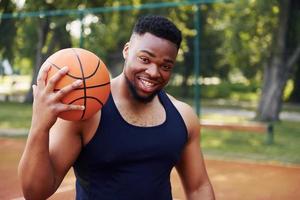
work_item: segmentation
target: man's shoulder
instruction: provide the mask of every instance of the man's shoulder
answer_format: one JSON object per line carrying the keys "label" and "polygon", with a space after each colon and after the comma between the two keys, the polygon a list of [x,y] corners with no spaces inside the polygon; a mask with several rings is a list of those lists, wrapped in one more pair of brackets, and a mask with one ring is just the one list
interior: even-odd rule
{"label": "man's shoulder", "polygon": [[196,138],[193,136],[197,136],[199,134],[200,126],[199,118],[192,107],[186,103],[177,99],[171,95],[169,94],[167,94],[171,101],[174,105],[182,117],[186,125],[188,131],[189,137],[190,138]]}
{"label": "man's shoulder", "polygon": [[173,96],[167,93],[166,93],[168,97],[174,105],[178,110],[180,112],[194,112],[191,106],[186,103],[186,102],[179,100]]}

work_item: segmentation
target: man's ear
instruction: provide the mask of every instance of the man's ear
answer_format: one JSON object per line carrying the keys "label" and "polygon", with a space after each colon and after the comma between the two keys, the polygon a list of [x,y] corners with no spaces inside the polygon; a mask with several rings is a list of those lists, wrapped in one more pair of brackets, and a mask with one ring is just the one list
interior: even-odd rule
{"label": "man's ear", "polygon": [[129,42],[127,42],[124,46],[122,53],[123,51],[123,58],[126,60],[128,56],[129,46]]}

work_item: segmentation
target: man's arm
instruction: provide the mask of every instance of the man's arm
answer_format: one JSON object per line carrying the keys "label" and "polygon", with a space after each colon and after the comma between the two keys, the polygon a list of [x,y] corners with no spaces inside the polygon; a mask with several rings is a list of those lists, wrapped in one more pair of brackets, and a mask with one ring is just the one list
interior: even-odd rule
{"label": "man's arm", "polygon": [[34,97],[32,119],[31,126],[24,152],[20,161],[18,171],[24,195],[26,199],[45,199],[55,192],[80,151],[81,147],[80,124],[78,123],[61,120],[57,120],[57,117],[60,112],[70,110],[78,110],[83,109],[78,106],[61,104],[60,99],[67,93],[80,86],[80,83],[74,83],[64,88],[58,92],[54,92],[54,87],[57,81],[61,79],[68,71],[66,68],[59,71],[46,83],[47,75],[49,67],[43,67],[38,75],[37,84],[33,86],[33,91]]}
{"label": "man's arm", "polygon": [[21,159],[18,170],[25,199],[45,199],[54,193],[61,183],[66,174],[79,154],[81,147],[81,139],[78,133],[76,133],[76,126],[69,122],[63,122],[63,120],[58,120],[49,133],[31,129],[24,152]]}
{"label": "man's arm", "polygon": [[184,103],[176,101],[175,105],[181,114],[184,120],[188,130],[188,141],[182,153],[181,158],[176,168],[181,179],[186,196],[188,200],[214,200],[215,198],[213,189],[211,184],[209,180],[201,150],[200,145],[200,124],[198,118],[194,112],[191,107]]}

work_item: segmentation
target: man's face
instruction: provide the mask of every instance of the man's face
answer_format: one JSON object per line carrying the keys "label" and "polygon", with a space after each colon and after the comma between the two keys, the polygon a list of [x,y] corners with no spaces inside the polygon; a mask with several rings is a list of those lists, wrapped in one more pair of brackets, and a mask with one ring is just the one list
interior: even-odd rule
{"label": "man's face", "polygon": [[175,63],[178,50],[175,44],[165,39],[161,38],[149,33],[144,33],[146,34],[140,35],[134,34],[131,38],[130,42],[126,44],[123,50],[123,54],[125,61],[124,69],[124,73],[129,89],[134,97],[138,100],[142,102],[150,102],[161,89],[167,84],[169,80]]}

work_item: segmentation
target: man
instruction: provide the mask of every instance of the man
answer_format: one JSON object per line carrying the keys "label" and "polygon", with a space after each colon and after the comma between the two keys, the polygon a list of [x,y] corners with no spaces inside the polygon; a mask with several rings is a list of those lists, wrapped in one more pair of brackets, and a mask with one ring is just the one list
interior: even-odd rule
{"label": "man", "polygon": [[54,193],[69,170],[73,165],[76,177],[76,199],[104,199],[139,200],[144,199],[167,200],[172,199],[170,179],[170,171],[175,166],[180,176],[187,199],[214,199],[214,194],[205,167],[199,144],[199,137],[200,127],[198,118],[190,106],[177,100],[164,92],[163,88],[169,81],[181,41],[181,33],[174,24],[165,18],[158,16],[147,16],[139,19],[135,26],[129,42],[124,45],[123,56],[125,61],[123,72],[111,81],[111,94],[108,101],[99,113],[87,120],[78,122],[67,121],[56,118],[60,111],[85,109],[79,106],[61,104],[59,100],[67,93],[80,86],[81,82],[77,81],[58,92],[53,92],[55,83],[68,72],[67,68],[62,69],[45,84],[48,68],[42,69],[38,77],[37,84],[33,86],[34,97],[32,123],[27,143],[19,167],[19,172],[25,198],[30,199],[45,199]]}

